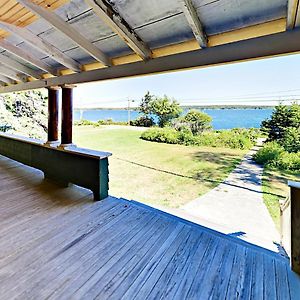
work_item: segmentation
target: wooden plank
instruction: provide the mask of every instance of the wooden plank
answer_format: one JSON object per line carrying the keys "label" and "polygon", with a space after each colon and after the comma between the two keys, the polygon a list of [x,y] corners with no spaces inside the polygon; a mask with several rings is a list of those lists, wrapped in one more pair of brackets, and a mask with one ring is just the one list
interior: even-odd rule
{"label": "wooden plank", "polygon": [[[5,3],[1,4],[0,11],[1,19],[6,21],[12,24],[18,23],[18,26],[24,27],[28,25],[37,20],[37,17],[27,10],[14,0],[6,0]],[[35,3],[42,5],[48,5],[52,11],[65,4],[69,2],[69,0],[35,0]],[[6,31],[0,30],[0,38],[8,37],[8,33]]]}
{"label": "wooden plank", "polygon": [[[75,278],[78,278],[81,285],[72,290],[71,287],[65,288],[63,292],[55,295],[55,297],[50,297],[50,299],[59,299],[63,296],[80,299],[82,297],[88,298],[93,296],[95,297],[100,289],[111,279],[115,280],[117,277],[122,276],[122,269],[126,263],[126,260],[128,262],[133,255],[140,255],[138,250],[143,251],[147,250],[147,246],[142,250],[141,245],[145,245],[145,242],[149,239],[153,239],[153,234],[155,231],[156,226],[159,221],[159,216],[153,214],[151,219],[144,221],[143,225],[137,226],[137,223],[131,224],[132,230],[128,231],[126,238],[122,236],[119,241],[115,240],[116,249],[112,251],[113,256],[109,255],[111,259],[107,259],[108,257],[97,254],[89,261],[86,263],[91,267],[86,271],[89,277],[85,276],[85,283],[78,272],[82,272],[82,267],[79,267],[74,273]],[[105,253],[110,249],[105,249],[104,252]],[[160,225],[164,225],[162,222]]]}
{"label": "wooden plank", "polygon": [[93,292],[97,298],[113,298],[112,294],[115,293],[120,295],[119,288],[120,284],[125,280],[127,281],[129,276],[130,277],[134,276],[135,270],[144,268],[151,257],[157,252],[159,247],[156,245],[161,245],[171,233],[175,226],[175,222],[163,219],[159,215],[157,222],[151,227],[146,229],[145,231],[150,233],[150,237],[145,236],[140,239],[136,244],[130,245],[120,258],[117,264],[113,264],[109,270],[105,275],[98,279],[97,283],[93,287],[94,291]]}
{"label": "wooden plank", "polygon": [[0,80],[5,83],[8,84],[13,84],[16,82],[10,78],[9,78],[6,76],[0,74]]}
{"label": "wooden plank", "polygon": [[[5,257],[0,260],[1,265],[5,270],[4,266],[12,266],[21,261],[23,264],[22,257],[25,251],[29,252],[33,250],[37,254],[42,245],[52,239],[57,240],[62,237],[61,230],[62,226],[66,225],[70,222],[77,220],[78,224],[78,229],[83,229],[84,225],[80,222],[82,218],[84,222],[83,216],[99,216],[97,215],[104,211],[94,208],[92,210],[92,206],[85,206],[85,208],[76,210],[75,209],[64,212],[63,217],[56,212],[56,216],[52,217],[49,214],[49,219],[47,223],[42,219],[43,215],[41,213],[39,217],[32,221],[32,226],[36,226],[32,229],[27,226],[20,232],[10,231],[9,239],[6,238],[9,249],[1,251]],[[37,263],[37,261],[29,257],[25,263],[30,264],[30,262]],[[30,240],[26,239],[29,235],[33,235]],[[75,225],[71,223],[70,230]],[[92,221],[89,225],[90,226],[94,225]],[[73,233],[71,231],[70,237],[71,239]],[[45,255],[47,251],[42,251]],[[77,212],[76,216],[74,213]],[[46,216],[50,213],[46,214]]]}
{"label": "wooden plank", "polygon": [[[246,255],[246,260],[245,267],[242,273],[241,279],[240,281],[236,292],[238,296],[242,299],[250,299],[251,295],[251,279],[253,279],[253,267],[255,263],[256,255],[255,251],[248,251]],[[277,298],[272,298],[275,299]]]}
{"label": "wooden plank", "polygon": [[233,269],[235,258],[237,251],[238,246],[236,245],[229,244],[229,248],[228,253],[227,251],[224,258],[222,259],[220,268],[216,274],[215,272],[215,277],[213,280],[213,286],[210,292],[210,297],[213,299],[226,299],[226,295],[228,288],[229,284],[230,276],[234,270]]}
{"label": "wooden plank", "polygon": [[7,41],[3,40],[0,40],[0,47],[11,53],[16,56],[38,68],[47,72],[53,75],[58,75],[58,71],[48,65],[44,63],[38,59],[34,58],[33,56],[28,53],[27,53],[20,48],[17,47]]}
{"label": "wooden plank", "polygon": [[[78,221],[82,221],[81,225],[81,230],[74,230],[76,227],[76,221],[71,223],[69,219],[69,224],[71,224],[69,232],[58,234],[57,231],[55,236],[50,236],[42,242],[36,247],[33,244],[30,251],[26,250],[12,263],[2,268],[3,272],[10,270],[14,270],[13,276],[8,277],[3,282],[8,289],[3,286],[0,287],[1,295],[10,295],[12,292],[16,294],[26,292],[24,293],[33,292],[38,292],[38,290],[33,291],[29,291],[26,289],[28,285],[28,279],[36,273],[36,269],[40,269],[48,262],[53,261],[57,257],[66,252],[70,249],[86,236],[88,236],[90,231],[93,224],[89,224],[90,227],[86,228],[87,220],[88,219],[80,217]],[[106,224],[106,228],[113,225],[113,222],[106,222],[108,217],[112,221],[120,215],[116,214],[107,213],[97,226],[97,231],[91,231],[92,234],[100,230],[103,224]],[[96,222],[101,214],[97,216],[90,215],[89,217]],[[18,267],[16,266],[22,267],[24,271],[21,275],[17,273]],[[16,285],[14,278],[18,278],[19,285]],[[119,210],[121,215],[125,210]],[[61,233],[63,227],[58,228]],[[66,222],[65,227],[68,223]]]}
{"label": "wooden plank", "polygon": [[[173,284],[179,285],[182,277],[182,272],[190,257],[193,256],[199,245],[202,237],[202,233],[197,230],[191,229],[190,235],[187,241],[181,245],[171,259],[169,263],[163,271],[160,276],[156,272],[156,283],[152,285],[147,284],[148,290],[147,294],[147,299],[158,299],[166,297],[164,293],[169,293],[172,288],[169,289],[170,285],[174,288]],[[155,270],[151,276],[155,276]],[[140,292],[138,296],[142,296]],[[167,288],[170,291],[166,292]],[[102,296],[102,293],[97,296]],[[144,285],[143,287],[144,291],[145,289]]]}
{"label": "wooden plank", "polygon": [[[51,260],[45,269],[54,267],[58,268],[49,274],[46,274],[45,278],[41,280],[44,276],[42,271],[37,277],[34,273],[31,281],[34,283],[37,279],[37,286],[43,285],[48,286],[49,280],[51,283],[51,289],[45,289],[43,294],[34,290],[25,293],[21,296],[31,297],[44,296],[42,297],[61,299],[61,297],[68,297],[67,295],[72,294],[79,288],[102,266],[108,261],[130,241],[132,237],[131,232],[139,232],[144,227],[135,221],[140,220],[146,224],[154,218],[154,215],[147,213],[141,214],[131,211],[121,219],[119,217],[116,222],[108,227],[107,224],[97,230],[92,236],[88,236],[86,241],[79,243],[67,253],[65,252]],[[73,285],[68,279],[70,275],[75,280]],[[60,267],[63,262],[67,268],[61,269]],[[117,232],[116,227],[122,225],[121,229]],[[26,284],[26,277],[23,282]],[[65,260],[67,254],[67,260]],[[53,288],[55,286],[58,288]]]}
{"label": "wooden plank", "polygon": [[[167,227],[162,233],[157,242],[152,244],[150,247],[146,247],[138,251],[138,255],[136,255],[130,260],[128,264],[128,269],[126,264],[122,266],[119,273],[105,285],[98,295],[99,298],[102,295],[107,295],[109,294],[108,298],[112,298],[119,297],[125,293],[132,282],[136,280],[141,272],[146,268],[150,261],[160,250],[160,246],[163,245],[174,230],[174,227],[176,230],[176,222],[168,220]],[[166,220],[160,218],[160,222],[165,222]],[[139,254],[141,251],[141,256]]]}
{"label": "wooden plank", "polygon": [[38,5],[37,5],[30,1],[26,0],[17,0],[17,1],[37,15],[52,25],[56,29],[64,34],[69,38],[76,44],[85,51],[97,60],[102,63],[106,66],[112,66],[111,60],[108,56],[95,46],[88,40],[83,36],[69,24],[56,14]]}
{"label": "wooden plank", "polygon": [[220,268],[221,262],[227,247],[228,247],[227,243],[224,240],[216,238],[212,247],[211,251],[206,254],[205,260],[203,260],[194,276],[192,283],[187,295],[187,298],[194,299],[198,297],[201,299],[208,299],[210,292],[213,287],[213,282],[214,278],[218,272],[217,270]]}
{"label": "wooden plank", "polygon": [[280,300],[290,300],[291,298],[289,285],[288,280],[288,276],[286,268],[287,264],[282,262],[278,261],[275,260],[275,271],[276,289],[277,299]]}
{"label": "wooden plank", "polygon": [[183,11],[188,22],[193,32],[195,37],[199,44],[201,48],[206,48],[208,45],[208,40],[204,30],[203,27],[196,10],[193,4],[192,0],[181,0]]}
{"label": "wooden plank", "polygon": [[263,296],[264,290],[264,279],[263,260],[263,256],[258,254],[257,254],[254,261],[251,282],[251,293],[250,298],[253,299],[264,299],[264,294]]}
{"label": "wooden plank", "polygon": [[286,28],[287,30],[291,30],[300,25],[300,9],[299,0],[288,0],[287,15]]}
{"label": "wooden plank", "polygon": [[20,73],[19,73],[15,71],[10,68],[7,68],[5,65],[1,64],[0,65],[0,74],[11,79],[15,81],[20,81],[25,82],[27,81],[25,76]]}
{"label": "wooden plank", "polygon": [[41,78],[40,74],[34,70],[12,59],[4,55],[0,54],[0,63],[10,68],[20,72],[37,79]]}
{"label": "wooden plank", "polygon": [[[148,274],[144,274],[149,278],[144,278],[144,282],[136,290],[137,294],[140,299],[146,299],[149,290],[152,290],[154,286],[156,281],[169,263],[174,255],[181,255],[178,253],[182,253],[185,247],[187,240],[188,242],[190,237],[190,233],[187,229],[187,231],[182,231],[167,251],[168,255],[164,255],[159,261],[156,266],[152,267],[150,262],[151,269],[149,268]],[[94,289],[90,290],[91,294],[87,295],[97,296],[98,299],[103,297],[103,293],[100,294],[96,283]],[[143,276],[143,270],[139,276]],[[105,291],[109,291],[109,287],[107,287]],[[118,297],[122,297],[122,293],[121,295],[120,292]],[[115,290],[118,296],[118,289]],[[108,295],[104,296],[106,298],[108,298]]]}
{"label": "wooden plank", "polygon": [[[184,287],[187,280],[185,279],[193,272],[190,272],[192,266],[198,262],[199,256],[208,244],[210,240],[208,235],[207,235],[202,232],[199,236],[198,242],[193,245],[194,247],[190,252],[185,264],[182,267],[180,266],[174,270],[174,272],[172,276],[168,282],[163,290],[157,291],[157,295],[159,299],[173,299],[175,294],[180,288]],[[150,294],[150,298],[155,295],[155,291]]]}
{"label": "wooden plank", "polygon": [[174,248],[178,247],[178,242],[181,242],[181,239],[183,239],[187,232],[185,227],[184,229],[184,225],[179,223],[174,229],[174,230],[164,242],[164,243],[157,246],[160,246],[158,250],[153,257],[149,260],[145,268],[141,270],[137,268],[138,275],[134,281],[133,281],[129,287],[127,284],[127,289],[125,293],[123,293],[118,288],[118,291],[123,298],[131,299],[137,295],[139,289],[144,283],[148,278],[153,271],[158,265],[160,261],[169,250],[172,251],[170,248],[173,244]]}
{"label": "wooden plank", "polygon": [[257,38],[199,50],[172,55],[151,60],[147,62],[137,62],[125,65],[116,66],[109,68],[101,69],[57,77],[48,79],[44,81],[39,80],[32,82],[21,84],[15,87],[0,87],[0,93],[5,93],[17,90],[24,90],[57,85],[81,83],[97,81],[150,74],[159,73],[217,65],[241,61],[251,60],[300,52],[300,29]]}
{"label": "wooden plank", "polygon": [[264,256],[263,257],[264,277],[264,299],[277,299],[276,283],[275,276],[275,265],[274,260],[273,258],[266,255]]}
{"label": "wooden plank", "polygon": [[34,48],[43,53],[49,56],[64,66],[65,66],[76,72],[81,72],[81,65],[77,62],[63,53],[54,46],[48,42],[35,35],[25,28],[22,28],[8,23],[0,20],[0,27],[9,32],[16,35],[28,43]]}
{"label": "wooden plank", "polygon": [[152,55],[151,51],[148,47],[135,32],[131,29],[129,25],[113,8],[107,1],[100,0],[94,1],[96,0],[85,0],[86,3],[92,8],[96,15],[98,15],[100,19],[106,23],[113,31],[117,33],[122,40],[136,53],[143,59],[146,60],[150,59]]}

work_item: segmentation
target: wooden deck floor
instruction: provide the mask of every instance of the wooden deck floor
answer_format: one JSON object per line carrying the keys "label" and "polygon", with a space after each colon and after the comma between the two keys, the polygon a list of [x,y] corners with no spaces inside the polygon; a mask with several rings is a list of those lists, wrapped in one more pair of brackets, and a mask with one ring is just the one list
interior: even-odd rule
{"label": "wooden deck floor", "polygon": [[93,202],[91,192],[74,187],[63,189],[43,180],[42,173],[0,156],[0,299],[185,299],[300,299],[299,286],[299,278],[289,270],[287,259],[271,252],[236,239],[188,222],[133,202],[112,198],[97,203]]}

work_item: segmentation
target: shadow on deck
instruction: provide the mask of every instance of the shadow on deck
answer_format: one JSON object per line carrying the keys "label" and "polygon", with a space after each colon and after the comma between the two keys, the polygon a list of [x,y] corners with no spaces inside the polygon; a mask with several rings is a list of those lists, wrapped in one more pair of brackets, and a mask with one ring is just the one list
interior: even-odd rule
{"label": "shadow on deck", "polygon": [[44,180],[41,172],[0,156],[0,234],[0,299],[7,299],[135,299],[251,299],[299,299],[300,278],[290,271],[288,260],[278,254],[240,240],[233,236],[228,236],[138,203],[110,197],[100,202],[92,202],[92,195],[89,191],[74,186],[64,189]]}

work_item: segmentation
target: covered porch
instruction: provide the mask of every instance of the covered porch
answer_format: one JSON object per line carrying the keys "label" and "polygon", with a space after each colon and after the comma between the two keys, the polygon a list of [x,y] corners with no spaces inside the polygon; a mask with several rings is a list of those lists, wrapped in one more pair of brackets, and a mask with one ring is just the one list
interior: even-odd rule
{"label": "covered porch", "polygon": [[4,299],[147,299],[297,299],[300,292],[300,281],[296,274],[291,271],[288,258],[281,255],[199,225],[184,220],[133,201],[109,197],[99,202],[94,202],[92,193],[88,190],[73,186],[66,189],[44,180],[42,172],[1,156],[0,161],[0,181],[2,188],[0,192],[1,223],[0,264],[0,297]]}
{"label": "covered porch", "polygon": [[[0,9],[0,94],[40,88],[48,88],[48,141],[38,141],[2,134],[0,138],[0,239],[0,299],[7,299],[207,299],[299,299],[300,290],[300,222],[299,185],[293,183],[290,202],[286,204],[283,242],[290,256],[268,250],[139,203],[109,196],[108,153],[96,152],[78,148],[72,144],[72,109],[74,84],[202,67],[297,53],[300,51],[299,0],[253,1],[233,1],[212,1],[189,0],[167,1],[111,1],[90,0],[54,1],[8,0]],[[59,136],[59,89],[62,103],[61,138]]]}

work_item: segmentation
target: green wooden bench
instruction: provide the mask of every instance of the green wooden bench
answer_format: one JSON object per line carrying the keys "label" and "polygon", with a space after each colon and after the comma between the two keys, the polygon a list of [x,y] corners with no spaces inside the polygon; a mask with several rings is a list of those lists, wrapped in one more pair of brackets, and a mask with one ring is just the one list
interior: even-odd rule
{"label": "green wooden bench", "polygon": [[94,195],[94,200],[102,200],[108,196],[109,184],[108,158],[112,153],[95,151],[76,147],[69,147],[62,149],[54,147],[49,145],[45,145],[42,141],[1,133],[0,136],[0,154],[27,165],[38,169],[44,172],[44,176],[66,186],[71,183],[90,189]]}

